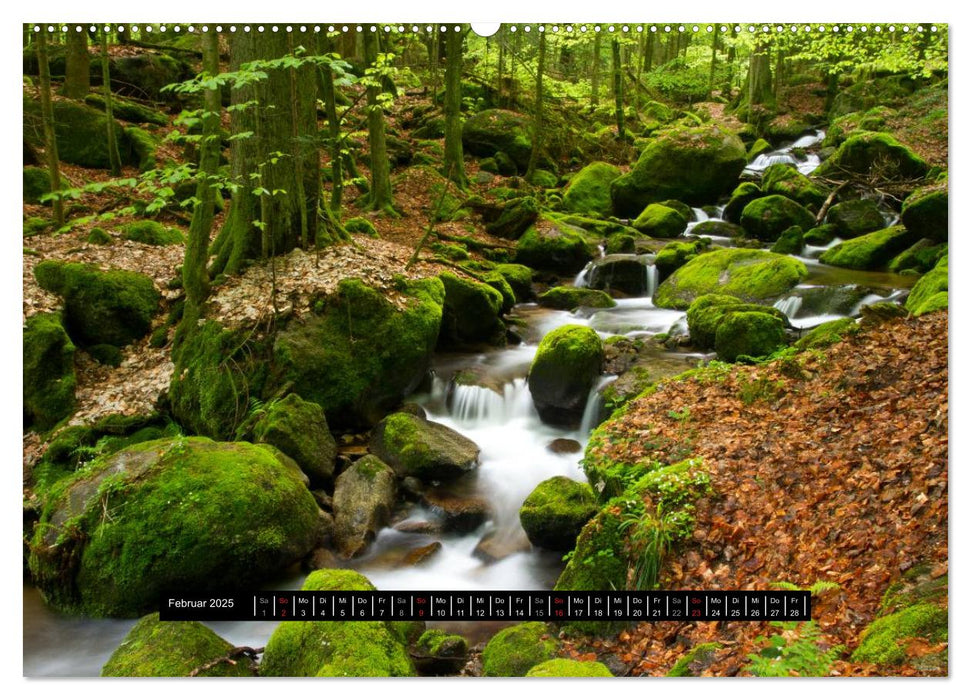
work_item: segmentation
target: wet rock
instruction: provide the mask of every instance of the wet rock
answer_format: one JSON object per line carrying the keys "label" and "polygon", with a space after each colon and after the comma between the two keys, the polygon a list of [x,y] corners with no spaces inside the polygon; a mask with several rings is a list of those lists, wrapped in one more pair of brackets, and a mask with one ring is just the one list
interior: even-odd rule
{"label": "wet rock", "polygon": [[434,542],[425,546],[412,549],[403,556],[400,561],[400,566],[409,567],[422,565],[426,563],[442,550],[443,546],[441,542]]}
{"label": "wet rock", "polygon": [[534,404],[544,422],[560,425],[575,425],[579,423],[588,397],[600,373],[604,356],[603,344],[596,332],[584,326],[566,325],[547,334],[541,342],[529,372],[528,383]]}
{"label": "wet rock", "polygon": [[619,292],[633,296],[640,296],[645,294],[648,290],[647,270],[648,264],[647,260],[641,256],[619,255],[608,255],[595,261],[590,269],[588,279],[590,288],[613,292]]}
{"label": "wet rock", "polygon": [[478,463],[479,448],[475,443],[444,425],[404,413],[396,413],[387,417],[377,425],[372,433],[370,444],[371,452],[390,466],[400,478],[414,476],[426,483],[453,479],[474,469]]}
{"label": "wet rock", "polygon": [[467,533],[473,531],[485,522],[491,515],[491,508],[486,500],[475,497],[463,496],[441,489],[437,489],[426,492],[422,497],[422,503],[437,517],[441,519],[445,532]]}
{"label": "wet rock", "polygon": [[556,438],[547,445],[547,449],[554,454],[570,454],[582,452],[582,445],[576,440],[561,438]]}
{"label": "wet rock", "polygon": [[419,676],[435,676],[454,675],[460,672],[467,662],[469,654],[468,642],[462,636],[450,634],[439,628],[425,631],[415,644],[411,655]]}
{"label": "wet rock", "polygon": [[477,558],[488,564],[500,561],[511,555],[529,551],[531,545],[524,532],[518,529],[512,534],[493,531],[484,535],[477,544],[472,554]]}
{"label": "wet rock", "polygon": [[337,478],[334,496],[334,540],[341,555],[348,559],[363,552],[375,537],[379,529],[388,523],[395,503],[396,491],[395,475],[391,468],[376,457],[369,455],[359,460]]}
{"label": "wet rock", "polygon": [[854,238],[886,227],[886,221],[876,202],[865,199],[844,201],[833,206],[826,215],[826,223],[835,225],[837,237],[844,239]]}
{"label": "wet rock", "polygon": [[411,476],[403,478],[399,486],[400,489],[406,497],[417,498],[424,492],[424,486],[421,480]]}
{"label": "wet rock", "polygon": [[403,533],[414,534],[439,535],[443,533],[443,526],[439,523],[428,521],[412,521],[399,523],[394,526],[394,529]]}
{"label": "wet rock", "polygon": [[330,434],[324,412],[319,405],[305,401],[296,394],[290,394],[281,400],[273,402],[266,407],[253,427],[252,433],[256,442],[271,444],[296,461],[301,470],[315,483],[331,483],[333,479],[337,447],[334,439]]}

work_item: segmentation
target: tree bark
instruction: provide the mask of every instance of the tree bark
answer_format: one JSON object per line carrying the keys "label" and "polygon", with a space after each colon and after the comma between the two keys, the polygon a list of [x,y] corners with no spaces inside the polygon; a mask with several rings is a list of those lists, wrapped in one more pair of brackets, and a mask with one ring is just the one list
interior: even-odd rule
{"label": "tree bark", "polygon": [[539,37],[538,61],[535,91],[535,100],[533,124],[533,145],[525,177],[526,181],[530,181],[537,167],[543,139],[543,76],[545,65],[546,41],[545,32],[540,32]]}
{"label": "tree bark", "polygon": [[[320,69],[320,77],[321,97],[324,103],[325,114],[328,125],[328,136],[331,165],[331,174],[332,186],[330,206],[333,213],[339,218],[342,204],[343,184],[342,150],[341,145],[341,127],[336,108],[336,95],[332,69],[323,65]],[[330,48],[331,40],[323,39],[321,44],[325,51]]]}
{"label": "tree bark", "polygon": [[[51,94],[46,32],[43,28],[37,34],[36,48],[39,68],[40,96],[46,157],[48,168],[50,186],[51,192],[57,192],[61,189],[59,167],[59,160],[54,127],[54,119]],[[53,200],[53,209],[55,224],[59,230],[64,224],[64,214],[63,203],[59,197]]]}
{"label": "tree bark", "polygon": [[709,96],[713,96],[715,87],[715,80],[717,61],[718,35],[718,26],[717,24],[713,26],[711,48],[711,54],[709,78],[709,83],[708,88]]}
{"label": "tree bark", "polygon": [[599,31],[594,38],[591,83],[591,105],[596,106],[599,104],[599,97],[600,87],[599,80],[601,56],[601,37]]}
{"label": "tree bark", "polygon": [[[369,143],[371,162],[371,191],[369,197],[369,209],[394,213],[390,175],[390,168],[387,156],[384,117],[382,108],[379,102],[380,88],[376,86],[368,86],[367,90]],[[369,68],[376,65],[378,50],[375,32],[364,31],[365,60]]]}
{"label": "tree bark", "polygon": [[66,35],[66,63],[65,78],[61,92],[64,96],[74,99],[83,99],[90,90],[90,57],[87,49],[88,41],[87,31],[77,32],[72,25]]}
{"label": "tree bark", "polygon": [[618,138],[621,142],[625,140],[624,113],[622,76],[621,55],[619,39],[614,38],[612,42],[613,77],[615,108],[615,115],[618,133]]}
{"label": "tree bark", "polygon": [[103,93],[104,91],[105,108],[107,127],[107,141],[111,174],[116,177],[121,175],[122,171],[116,131],[116,124],[113,118],[113,99],[110,87],[110,75],[109,60],[107,48],[107,33],[102,31],[100,35]]}
{"label": "tree bark", "polygon": [[463,158],[461,112],[461,76],[463,57],[464,28],[460,31],[455,31],[456,27],[449,27],[446,49],[445,100],[444,106],[445,124],[444,165],[444,175],[464,190],[467,185]]}

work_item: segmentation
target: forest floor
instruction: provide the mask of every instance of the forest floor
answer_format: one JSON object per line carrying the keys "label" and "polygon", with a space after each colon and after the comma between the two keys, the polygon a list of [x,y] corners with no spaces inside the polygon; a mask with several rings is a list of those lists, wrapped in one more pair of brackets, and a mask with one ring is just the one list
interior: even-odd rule
{"label": "forest floor", "polygon": [[[666,460],[665,452],[646,452],[644,445],[669,444],[705,459],[714,495],[698,502],[692,542],[666,562],[660,589],[766,589],[781,581],[804,589],[821,580],[840,585],[813,599],[813,615],[827,644],[854,649],[865,626],[874,619],[887,584],[920,562],[931,563],[933,577],[948,573],[948,315],[937,313],[917,319],[895,319],[867,329],[821,352],[810,352],[757,367],[735,366],[665,383],[652,395],[635,400],[609,431],[618,438],[605,450],[612,461]],[[641,624],[611,640],[574,640],[570,649],[576,658],[617,658],[635,675],[664,675],[687,650],[704,641],[722,644],[700,675],[737,676],[760,646],[756,638],[773,633],[771,627],[743,622]],[[885,675],[875,666],[837,661],[834,675]],[[894,668],[893,675],[922,675],[918,668]]]}

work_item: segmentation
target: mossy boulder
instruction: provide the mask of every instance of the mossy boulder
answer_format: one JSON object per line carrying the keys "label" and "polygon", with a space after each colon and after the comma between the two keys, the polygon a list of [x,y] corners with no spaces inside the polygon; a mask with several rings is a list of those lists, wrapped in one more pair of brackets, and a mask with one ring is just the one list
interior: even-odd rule
{"label": "mossy boulder", "polygon": [[896,225],[841,242],[826,250],[820,257],[820,262],[838,267],[860,270],[878,270],[886,267],[894,257],[914,244],[917,239],[916,235],[901,225]]}
{"label": "mossy boulder", "polygon": [[784,230],[779,236],[770,249],[770,252],[787,255],[800,255],[804,247],[803,236],[803,230],[798,226],[793,226]]}
{"label": "mossy boulder", "polygon": [[23,167],[23,199],[24,203],[33,204],[39,204],[41,196],[50,192],[50,182],[48,170],[44,168],[32,166]]}
{"label": "mossy boulder", "polygon": [[515,240],[525,232],[530,226],[534,224],[539,214],[539,205],[534,197],[518,197],[506,201],[496,219],[485,225],[487,233],[500,237]]}
{"label": "mossy boulder", "polygon": [[731,363],[742,357],[764,357],[786,346],[785,324],[773,314],[756,311],[737,311],[726,315],[717,328],[714,347],[719,358]]}
{"label": "mossy boulder", "polygon": [[546,270],[567,275],[579,272],[596,253],[596,248],[588,239],[584,230],[572,225],[541,217],[534,226],[527,230],[517,241],[515,257],[516,262],[535,269]]}
{"label": "mossy boulder", "polygon": [[629,173],[611,182],[611,197],[615,214],[624,217],[636,217],[648,204],[674,198],[689,205],[699,206],[714,201],[737,185],[738,178],[747,163],[744,145],[736,135],[714,125],[665,130],[658,133],[644,149]]}
{"label": "mossy boulder", "polygon": [[622,171],[616,166],[601,161],[597,161],[587,165],[572,177],[563,194],[562,210],[580,214],[588,214],[604,218],[612,213],[612,203],[610,193],[610,184],[622,175]]}
{"label": "mossy boulder", "polygon": [[344,223],[345,229],[350,233],[354,233],[363,234],[378,239],[379,235],[373,223],[369,220],[363,217],[354,217]]}
{"label": "mossy boulder", "polygon": [[948,242],[948,189],[946,179],[944,182],[916,190],[903,202],[901,217],[902,222],[908,229],[921,237],[930,239],[936,242]]}
{"label": "mossy boulder", "polygon": [[[331,428],[367,427],[375,423],[419,385],[425,375],[438,340],[445,298],[444,284],[441,279],[408,280],[396,278],[393,289],[400,295],[400,307],[360,279],[342,279],[335,293],[325,299],[321,313],[296,319],[276,336],[272,350],[278,381],[300,387],[302,397],[323,407]],[[483,284],[485,295],[501,306],[501,295]]]}
{"label": "mossy boulder", "polygon": [[676,270],[694,258],[704,250],[705,245],[699,241],[692,242],[673,242],[666,245],[656,255],[654,265],[658,273],[658,279],[663,282]]}
{"label": "mossy boulder", "polygon": [[204,670],[198,670],[221,659],[226,659],[234,647],[202,623],[195,621],[160,621],[158,613],[152,613],[140,619],[127,635],[102,668],[101,677],[187,677],[195,671],[198,677],[255,677],[255,665],[244,657],[231,663],[225,660]]}
{"label": "mossy boulder", "polygon": [[762,175],[761,186],[762,191],[767,195],[777,194],[785,196],[805,207],[815,210],[822,206],[827,197],[826,193],[806,176],[801,173],[793,166],[787,163],[776,163],[766,168]]}
{"label": "mossy boulder", "polygon": [[314,484],[328,484],[332,482],[337,451],[336,443],[329,430],[325,414],[319,405],[304,400],[296,394],[290,394],[280,400],[273,402],[263,408],[252,430],[255,442],[271,444],[293,459]]}
{"label": "mossy boulder", "polygon": [[97,345],[102,343],[123,346],[143,336],[150,330],[152,319],[159,305],[160,295],[150,277],[140,273],[123,270],[102,271],[91,265],[48,260],[40,263],[34,268],[35,279],[42,288],[65,299],[65,326],[72,339],[81,346]]}
{"label": "mossy boulder", "polygon": [[[351,621],[328,622],[314,621],[288,621],[280,623],[267,642],[260,667],[260,675],[266,677],[405,677],[416,675],[401,633],[400,623]],[[351,570],[316,570],[309,575],[302,586],[303,591],[374,591],[374,586],[363,576]]]}
{"label": "mossy boulder", "polygon": [[123,239],[156,246],[179,244],[184,243],[184,237],[181,232],[174,228],[167,228],[157,221],[148,220],[134,222],[121,226],[119,230]]}
{"label": "mossy boulder", "polygon": [[511,177],[516,175],[519,171],[516,163],[510,155],[503,151],[497,151],[493,159],[496,164],[498,174],[505,177]]}
{"label": "mossy boulder", "polygon": [[392,468],[399,478],[415,477],[424,482],[451,480],[469,472],[478,465],[479,448],[475,443],[448,427],[415,415],[401,412],[392,414],[377,424],[372,432],[369,447],[372,453]]}
{"label": "mossy boulder", "polygon": [[564,476],[556,476],[541,482],[527,497],[519,511],[520,522],[532,545],[552,550],[565,551],[572,550],[576,543],[576,539],[584,525],[596,514],[598,507],[593,491],[588,484],[578,482]]}
{"label": "mossy boulder", "polygon": [[95,245],[107,245],[113,242],[112,237],[102,228],[96,227],[91,229],[86,239],[87,243]]}
{"label": "mossy boulder", "polygon": [[838,231],[837,226],[830,224],[822,224],[811,229],[803,234],[803,241],[805,245],[824,246],[831,242],[837,237]]}
{"label": "mossy boulder", "polygon": [[578,661],[571,659],[553,659],[536,665],[526,673],[526,677],[539,677],[543,678],[556,677],[614,677],[609,669],[602,663],[594,661]]}
{"label": "mossy boulder", "polygon": [[494,270],[481,275],[481,278],[483,282],[498,292],[499,292],[502,298],[502,305],[500,310],[500,314],[504,315],[510,312],[517,301],[516,295],[512,287],[504,276]]}
{"label": "mossy boulder", "polygon": [[[136,160],[139,171],[144,173],[155,169],[157,165],[157,150],[159,143],[159,139],[149,132],[139,127],[129,126],[124,129],[124,135],[131,145],[134,160]],[[216,196],[221,200],[221,194]]]}
{"label": "mossy boulder", "polygon": [[913,287],[905,303],[905,307],[911,314],[918,316],[934,311],[948,308],[948,259],[946,254],[932,270],[921,277]]}
{"label": "mossy boulder", "polygon": [[573,310],[580,307],[603,308],[608,308],[616,306],[616,302],[606,293],[600,290],[594,289],[559,286],[550,289],[539,296],[539,304],[545,307],[563,310]]}
{"label": "mossy boulder", "polygon": [[713,237],[736,238],[744,237],[745,233],[741,226],[722,220],[714,219],[710,219],[699,223],[690,231],[693,235],[701,237]]}
{"label": "mossy boulder", "polygon": [[461,348],[478,344],[501,345],[505,344],[505,326],[501,318],[503,298],[501,293],[487,284],[467,278],[460,277],[450,272],[444,272],[439,277],[445,289],[445,296],[438,344],[439,348]]}
{"label": "mossy boulder", "polygon": [[[135,95],[157,102],[177,104],[179,98],[177,93],[162,90],[166,86],[180,82],[193,76],[190,66],[166,53],[141,52],[136,54],[112,57],[110,67],[111,87],[113,91],[124,94]],[[92,61],[93,66],[97,61]]]}
{"label": "mossy boulder", "polygon": [[494,271],[502,276],[507,282],[514,292],[517,302],[523,303],[530,300],[533,296],[532,285],[533,272],[528,266],[512,263],[498,264]]}
{"label": "mossy boulder", "polygon": [[855,319],[849,318],[841,318],[826,322],[814,328],[795,342],[794,347],[799,350],[825,348],[840,341],[858,327]]}
{"label": "mossy boulder", "polygon": [[23,403],[24,427],[47,430],[72,413],[75,406],[76,377],[74,367],[75,347],[66,333],[58,315],[53,313],[35,314],[27,320],[23,330]]}
{"label": "mossy boulder", "polygon": [[908,661],[908,641],[918,637],[931,645],[948,640],[948,612],[947,607],[934,602],[927,602],[907,607],[899,611],[876,619],[866,628],[861,636],[859,645],[854,651],[851,657],[852,661],[872,663],[884,666],[891,665],[899,665]]}
{"label": "mossy boulder", "polygon": [[877,204],[873,200],[860,199],[841,202],[833,206],[827,213],[826,222],[835,226],[837,237],[844,239],[854,238],[886,227],[886,222]]}
{"label": "mossy boulder", "polygon": [[366,455],[344,470],[337,479],[333,496],[334,510],[334,539],[338,552],[346,559],[363,553],[382,527],[387,525],[394,507],[397,490],[394,470],[373,455]]}
{"label": "mossy boulder", "polygon": [[682,213],[675,209],[658,203],[648,205],[632,223],[633,227],[647,236],[659,238],[673,238],[679,236],[685,229],[689,220]]}
{"label": "mossy boulder", "polygon": [[849,136],[839,147],[836,152],[817,169],[818,176],[835,178],[844,177],[848,174],[867,175],[877,175],[886,179],[910,179],[923,177],[929,171],[929,165],[906,146],[902,144],[889,134],[876,132],[859,132]]}
{"label": "mossy boulder", "polygon": [[909,248],[892,259],[887,268],[892,272],[907,274],[920,273],[926,273],[932,269],[943,255],[947,255],[948,243],[935,243],[932,239],[922,238]]}
{"label": "mossy boulder", "polygon": [[495,157],[498,151],[508,155],[516,165],[520,172],[524,172],[527,168],[532,147],[531,130],[531,119],[521,114],[503,109],[488,109],[471,116],[463,123],[462,140],[465,150],[470,154],[483,157]]}
{"label": "mossy boulder", "polygon": [[553,589],[559,591],[584,590],[626,590],[628,566],[625,551],[625,520],[638,513],[631,499],[617,497],[608,501],[593,518],[586,523],[577,538],[575,548]]}
{"label": "mossy boulder", "polygon": [[415,643],[412,658],[420,676],[438,676],[453,675],[459,673],[467,662],[469,650],[467,641],[462,636],[449,633],[440,629],[432,629],[424,632]]}
{"label": "mossy boulder", "polygon": [[590,391],[599,377],[604,357],[603,343],[595,331],[587,327],[576,325],[565,325],[550,332],[542,340],[529,370],[528,383],[534,404],[544,422],[561,425],[574,425],[579,423]]}
{"label": "mossy boulder", "polygon": [[545,624],[541,622],[529,622],[506,628],[490,639],[482,653],[482,675],[489,677],[522,677],[537,664],[553,659],[559,648],[559,642],[553,637]]}
{"label": "mossy boulder", "polygon": [[30,570],[46,601],[56,609],[95,615],[134,616],[155,609],[161,592],[175,590],[216,591],[257,585],[309,553],[318,540],[318,508],[297,467],[283,463],[271,448],[244,443],[217,443],[205,438],[175,438],[140,443],[100,459],[54,486],[31,542]]}
{"label": "mossy boulder", "polygon": [[768,195],[751,201],[744,209],[741,216],[741,225],[747,234],[762,241],[775,241],[784,230],[796,225],[805,232],[815,225],[815,217],[806,209],[798,203],[782,195]]}
{"label": "mossy boulder", "polygon": [[635,252],[637,247],[637,239],[633,235],[625,233],[617,233],[608,238],[604,248],[607,255],[620,253],[631,254]]}
{"label": "mossy boulder", "polygon": [[[112,104],[112,114],[117,119],[138,124],[150,124],[165,127],[169,126],[170,122],[169,118],[161,112],[136,102],[125,100],[113,95]],[[103,95],[98,93],[90,93],[84,99],[84,103],[105,112],[105,99]]]}
{"label": "mossy boulder", "polygon": [[714,348],[718,329],[729,314],[742,311],[764,313],[772,315],[786,326],[787,320],[783,312],[775,308],[756,304],[745,303],[736,297],[722,294],[706,294],[695,299],[687,310],[687,322],[692,344],[701,348]]}
{"label": "mossy boulder", "polygon": [[746,302],[759,303],[776,299],[795,287],[809,273],[803,263],[791,257],[765,251],[744,249],[718,249],[698,256],[678,269],[660,285],[654,296],[654,303],[661,308],[685,309],[700,295],[714,293],[733,295]]}
{"label": "mossy boulder", "polygon": [[772,150],[772,146],[765,139],[759,138],[749,147],[746,158],[751,161],[759,156]]}
{"label": "mossy boulder", "polygon": [[723,217],[726,221],[736,224],[740,223],[742,213],[745,207],[752,201],[762,196],[762,191],[758,184],[751,182],[742,182],[733,191],[730,198],[723,211]]}
{"label": "mossy boulder", "polygon": [[[54,114],[55,132],[59,159],[63,162],[89,168],[109,169],[110,163],[107,141],[107,116],[99,110],[71,100],[56,100],[52,104]],[[23,105],[23,140],[34,146],[42,146],[42,136],[40,102],[24,96]],[[131,141],[120,124],[116,122],[115,128],[122,165],[139,166],[139,159],[134,152]]]}
{"label": "mossy boulder", "polygon": [[594,261],[587,275],[587,283],[591,288],[603,290],[609,292],[618,292],[632,296],[642,296],[649,292],[648,283],[648,269],[649,263],[646,257],[625,255],[608,255]]}
{"label": "mossy boulder", "polygon": [[558,181],[557,175],[549,170],[541,168],[537,168],[534,172],[529,180],[530,184],[543,189],[552,189],[556,188]]}

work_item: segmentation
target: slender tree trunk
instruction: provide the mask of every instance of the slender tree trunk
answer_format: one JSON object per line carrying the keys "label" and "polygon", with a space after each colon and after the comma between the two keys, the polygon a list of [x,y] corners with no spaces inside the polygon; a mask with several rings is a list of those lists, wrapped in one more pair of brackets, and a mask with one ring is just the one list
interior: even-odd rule
{"label": "slender tree trunk", "polygon": [[66,35],[66,65],[65,78],[61,92],[64,96],[74,99],[83,99],[90,90],[90,57],[87,49],[88,41],[87,31],[76,32],[72,25]]}
{"label": "slender tree trunk", "polygon": [[[369,142],[371,163],[371,189],[369,199],[369,209],[394,213],[390,175],[390,168],[387,156],[384,117],[379,100],[380,88],[370,85],[367,89]],[[364,33],[364,43],[365,61],[369,67],[375,66],[377,59],[377,39],[373,32],[368,31]]]}
{"label": "slender tree trunk", "polygon": [[463,57],[464,28],[460,31],[454,31],[454,27],[449,27],[446,50],[445,102],[444,107],[445,120],[444,175],[463,189],[467,186],[464,167],[462,141],[461,106],[461,76]]}
{"label": "slender tree trunk", "polygon": [[105,109],[107,126],[107,139],[111,174],[116,177],[121,175],[122,171],[116,131],[116,123],[113,117],[113,99],[110,84],[110,77],[109,60],[107,48],[107,33],[102,31],[100,36],[101,42],[102,79],[104,90]]}
{"label": "slender tree trunk", "polygon": [[535,102],[533,124],[533,147],[531,152],[525,177],[526,181],[530,181],[538,165],[539,156],[541,152],[544,131],[543,120],[543,76],[545,65],[546,41],[545,32],[540,32],[539,37],[538,61],[535,91]]}
{"label": "slender tree trunk", "polygon": [[644,69],[647,73],[652,70],[655,47],[655,34],[649,31],[646,42],[646,50],[644,60]]}
{"label": "slender tree trunk", "polygon": [[[190,225],[182,273],[186,299],[183,321],[192,327],[202,315],[202,307],[209,294],[209,280],[207,270],[209,242],[214,216],[215,194],[212,179],[219,166],[220,144],[219,130],[221,109],[221,91],[217,88],[204,91],[204,113],[202,121],[203,138],[199,150],[199,166],[196,178],[196,202]],[[211,31],[202,35],[203,72],[211,76],[219,74],[219,56],[218,33]]]}
{"label": "slender tree trunk", "polygon": [[625,140],[624,112],[621,55],[621,49],[619,39],[614,38],[612,42],[613,77],[615,108],[615,115],[618,133],[618,138],[621,142]]}
{"label": "slender tree trunk", "polygon": [[772,78],[770,65],[770,56],[767,48],[763,43],[757,42],[750,57],[747,96],[749,105],[761,105],[770,103],[772,99]]}
{"label": "slender tree trunk", "polygon": [[601,49],[601,38],[600,33],[596,33],[594,38],[591,83],[592,88],[591,97],[591,105],[596,106],[599,104],[600,83],[599,79],[600,75]]}
{"label": "slender tree trunk", "polygon": [[498,49],[498,72],[497,101],[497,106],[501,107],[504,105],[503,98],[503,76],[505,65],[505,42],[502,36],[502,29],[497,33]]}
{"label": "slender tree trunk", "polygon": [[[726,77],[726,81],[723,90],[723,95],[727,98],[731,97],[735,72],[736,50],[733,41],[728,49],[726,60],[728,69]],[[730,30],[732,40],[736,38],[737,34],[733,25]]]}
{"label": "slender tree trunk", "polygon": [[[51,91],[46,32],[43,28],[37,35],[36,48],[39,68],[40,96],[43,125],[45,151],[48,168],[50,186],[51,192],[57,192],[61,189],[58,152],[54,126],[54,118]],[[60,198],[55,198],[52,203],[55,223],[59,230],[64,224],[64,214],[63,203]]]}
{"label": "slender tree trunk", "polygon": [[329,67],[325,66],[320,68],[321,89],[328,126],[328,135],[331,165],[332,192],[330,208],[339,218],[342,204],[343,184],[343,178],[341,138],[341,127],[336,108],[336,95],[332,71]]}
{"label": "slender tree trunk", "polygon": [[710,67],[708,88],[709,96],[713,96],[715,88],[715,80],[717,60],[718,36],[718,26],[714,24],[712,34]]}

